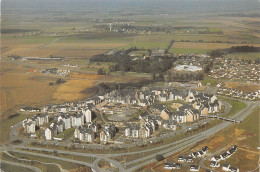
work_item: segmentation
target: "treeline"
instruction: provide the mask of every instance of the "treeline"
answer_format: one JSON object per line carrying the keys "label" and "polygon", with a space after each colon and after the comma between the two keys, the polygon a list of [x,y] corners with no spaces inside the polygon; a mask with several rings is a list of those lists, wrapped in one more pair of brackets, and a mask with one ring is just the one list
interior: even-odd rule
{"label": "treeline", "polygon": [[117,62],[127,58],[131,58],[130,57],[128,54],[133,51],[141,51],[145,49],[139,49],[135,47],[132,47],[126,50],[117,51],[117,52],[112,55],[101,54],[95,55],[90,58],[90,62]]}
{"label": "treeline", "polygon": [[196,72],[190,73],[192,72],[186,73],[170,72],[169,71],[165,77],[165,81],[168,82],[184,82],[193,81],[202,80],[204,75],[203,76],[203,72]]}
{"label": "treeline", "polygon": [[170,44],[168,46],[165,50],[165,54],[167,54],[173,45],[174,44],[174,40],[171,40]]}
{"label": "treeline", "polygon": [[139,82],[135,82],[119,83],[102,83],[98,84],[97,88],[102,88],[103,91],[108,92],[114,90],[121,90],[131,88],[131,89],[134,88],[142,88],[144,86],[148,85],[154,81],[148,80],[143,80]]}
{"label": "treeline", "polygon": [[231,54],[233,52],[260,52],[260,47],[248,46],[232,46],[230,49]]}

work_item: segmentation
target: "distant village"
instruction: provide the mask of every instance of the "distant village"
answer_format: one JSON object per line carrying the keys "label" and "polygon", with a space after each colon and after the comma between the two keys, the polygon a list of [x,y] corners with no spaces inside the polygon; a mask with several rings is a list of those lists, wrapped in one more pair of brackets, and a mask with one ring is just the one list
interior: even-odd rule
{"label": "distant village", "polygon": [[254,60],[249,60],[233,59],[225,57],[220,57],[222,58],[215,58],[214,62],[214,66],[212,70],[210,72],[209,76],[216,79],[225,78],[223,79],[228,79],[231,81],[243,81],[251,83],[258,83],[260,80],[260,71],[259,64]]}
{"label": "distant village", "polygon": [[[24,128],[24,132],[28,134],[31,137],[39,138],[36,134],[38,129],[44,131],[44,139],[49,140],[57,140],[61,141],[66,130],[74,130],[74,139],[80,142],[112,142],[115,136],[118,131],[117,126],[124,127],[124,138],[148,138],[154,136],[154,133],[160,128],[171,131],[175,131],[179,125],[199,121],[201,116],[219,113],[222,107],[222,102],[217,99],[216,95],[208,94],[189,89],[189,90],[166,89],[160,88],[147,88],[144,90],[140,90],[136,91],[132,89],[122,90],[115,90],[100,96],[96,96],[85,101],[73,102],[69,102],[61,104],[54,104],[46,106],[40,109],[28,108],[22,108],[21,111],[38,112],[39,113],[30,118],[25,119],[22,123]],[[95,113],[100,113],[104,115],[112,114],[116,116],[117,120],[103,124],[96,119],[94,120]],[[145,108],[144,112],[139,114],[138,119],[130,122],[123,117],[120,121],[120,115],[131,117],[133,115],[142,108]],[[167,107],[164,103],[171,102],[174,101],[179,101],[184,103],[172,103],[175,109]]]}

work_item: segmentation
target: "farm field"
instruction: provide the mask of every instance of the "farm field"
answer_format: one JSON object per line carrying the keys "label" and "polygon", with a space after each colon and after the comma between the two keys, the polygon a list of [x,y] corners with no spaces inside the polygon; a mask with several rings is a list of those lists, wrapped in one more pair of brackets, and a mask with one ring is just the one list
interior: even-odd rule
{"label": "farm field", "polygon": [[[18,108],[26,104],[30,104],[31,106],[51,101],[51,97],[52,93],[56,90],[57,86],[50,87],[48,84],[49,82],[55,80],[50,77],[43,77],[37,72],[30,72],[32,68],[21,67],[21,66],[3,62],[1,62],[1,73],[0,78],[1,82],[0,87],[1,100],[0,104],[1,110],[1,119],[6,117],[10,113],[15,111]],[[9,113],[3,113],[7,111],[9,111]]]}
{"label": "farm field", "polygon": [[260,90],[260,86],[255,84],[240,83],[238,82],[225,82],[225,84],[227,88],[231,88],[243,91],[244,92],[255,92],[259,90]]}
{"label": "farm field", "polygon": [[[89,94],[86,95],[84,92],[85,89],[89,88],[94,87],[94,83],[97,81],[91,79],[85,78],[87,79],[78,79],[74,78],[76,79],[71,79],[67,81],[57,88],[52,97],[55,101],[72,101],[79,100],[92,96],[96,93],[97,90],[94,91]],[[96,80],[98,77],[97,75]]]}
{"label": "farm field", "polygon": [[[3,40],[1,47],[3,50],[2,55],[6,56],[14,54],[14,55],[40,57],[47,57],[51,55],[55,56],[72,57],[86,57],[88,58],[92,56],[97,54],[104,53],[110,49],[118,48],[119,47],[123,47],[129,44],[132,40],[132,39],[124,35],[117,34],[113,33],[86,33],[70,36],[32,36],[16,37],[12,34],[3,36],[2,40]],[[51,42],[55,40],[55,42]]]}
{"label": "farm field", "polygon": [[133,76],[110,75],[99,75],[93,74],[77,73],[73,73],[72,75],[71,73],[71,78],[64,83],[56,89],[56,90],[53,94],[52,98],[56,101],[60,102],[61,101],[69,101],[82,100],[82,99],[90,97],[96,94],[98,90],[95,86],[100,83],[104,82],[105,83],[125,83],[129,82],[130,83],[142,81],[142,80],[147,79],[147,77]]}
{"label": "farm field", "polygon": [[[244,44],[236,44],[218,43],[204,43],[186,42],[175,42],[173,46],[170,50],[170,52],[175,53],[190,53],[198,51],[196,52],[201,53],[205,53],[209,52],[213,50],[220,49],[224,49],[231,48],[233,46],[244,46]],[[258,46],[258,44],[247,44],[250,46]]]}
{"label": "farm field", "polygon": [[255,60],[259,58],[260,58],[260,52],[251,52],[245,53],[241,52],[239,53],[235,53],[227,54],[227,57],[242,59],[249,60]]}

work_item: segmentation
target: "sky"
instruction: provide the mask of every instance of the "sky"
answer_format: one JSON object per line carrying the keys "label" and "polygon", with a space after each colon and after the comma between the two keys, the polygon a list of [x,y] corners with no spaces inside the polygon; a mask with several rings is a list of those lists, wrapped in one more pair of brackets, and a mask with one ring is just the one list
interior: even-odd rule
{"label": "sky", "polygon": [[245,10],[260,11],[260,5],[259,0],[2,0],[2,11],[7,10],[14,9],[19,10],[24,10],[36,12],[43,11],[49,12],[66,11],[80,11],[98,9],[98,12],[109,11],[113,11],[118,12],[126,10],[139,11],[146,10],[155,11],[159,11],[159,10],[170,13],[179,12],[190,12],[203,11],[207,12],[226,11],[241,11]]}

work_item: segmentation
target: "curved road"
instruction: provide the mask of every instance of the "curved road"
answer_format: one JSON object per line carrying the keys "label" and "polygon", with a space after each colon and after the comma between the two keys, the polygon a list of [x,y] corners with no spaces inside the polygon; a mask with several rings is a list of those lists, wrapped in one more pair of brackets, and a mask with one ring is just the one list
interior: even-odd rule
{"label": "curved road", "polygon": [[[143,150],[134,152],[121,153],[111,154],[103,154],[85,153],[62,151],[58,150],[58,152],[68,154],[84,156],[94,157],[98,158],[92,164],[80,161],[73,160],[64,158],[49,156],[51,155],[44,155],[39,153],[35,153],[18,150],[15,150],[15,148],[20,148],[23,146],[14,146],[10,145],[2,149],[10,149],[13,151],[18,151],[25,154],[33,154],[38,156],[42,156],[47,158],[51,158],[58,159],[79,164],[85,165],[91,168],[96,171],[102,170],[97,165],[100,160],[104,160],[109,162],[113,164],[121,171],[133,171],[143,166],[151,163],[155,161],[156,154],[163,154],[166,156],[172,155],[172,154],[191,146],[213,135],[223,129],[233,124],[233,123],[225,121],[217,125],[202,132],[181,140],[172,143],[147,150]],[[136,159],[125,163],[128,169],[124,169],[120,163],[114,160],[111,160],[111,157],[118,156],[135,154],[140,153],[147,152],[159,149],[165,148],[167,146],[171,147],[166,149],[141,158]],[[247,102],[247,107],[232,116],[233,119],[239,119],[243,120],[246,116],[252,112],[254,108],[258,105],[257,103]],[[30,149],[50,151],[54,151],[42,148],[27,148]],[[138,163],[143,162],[140,164]]]}

